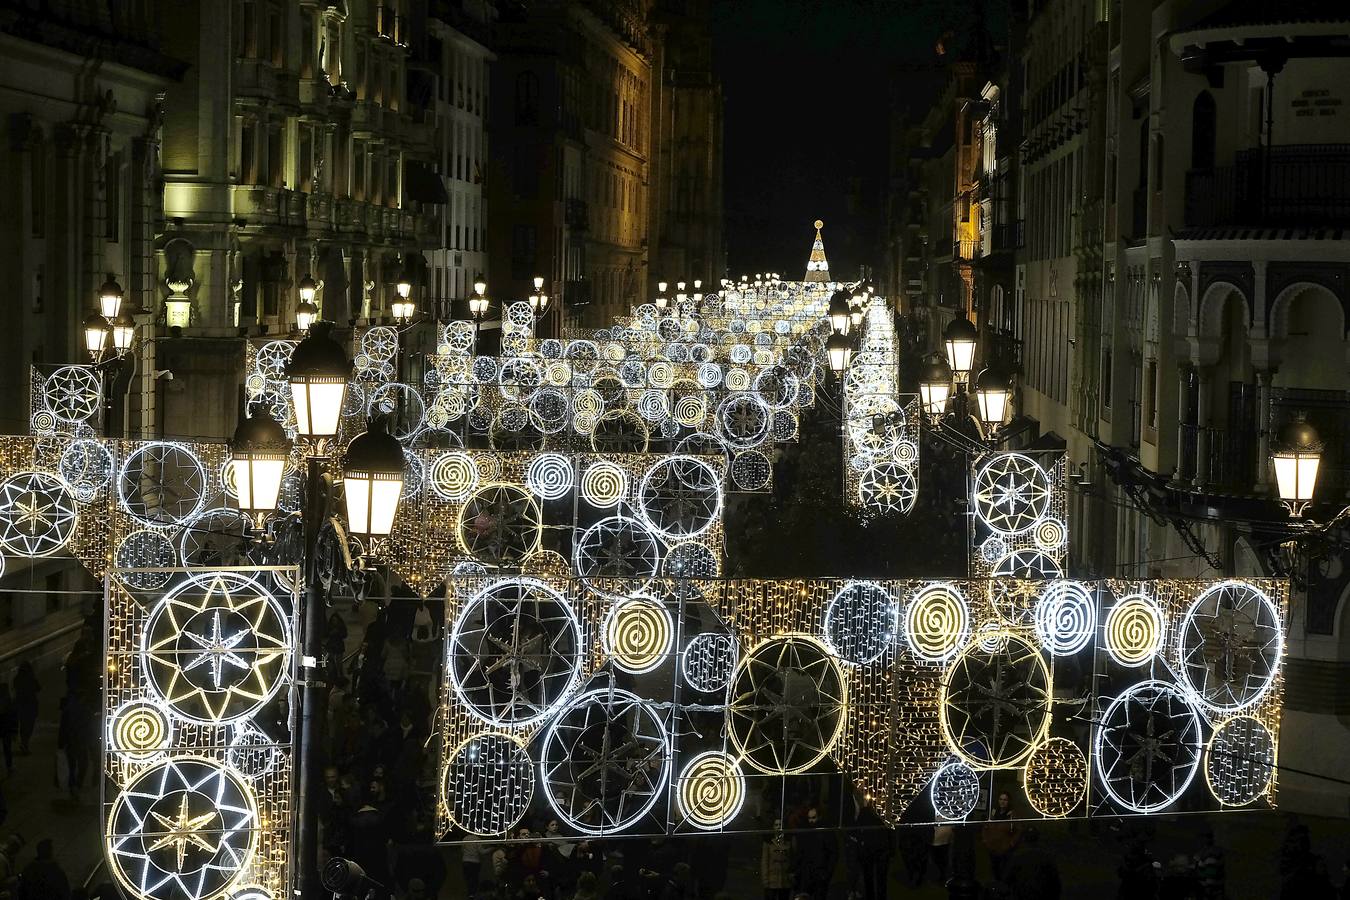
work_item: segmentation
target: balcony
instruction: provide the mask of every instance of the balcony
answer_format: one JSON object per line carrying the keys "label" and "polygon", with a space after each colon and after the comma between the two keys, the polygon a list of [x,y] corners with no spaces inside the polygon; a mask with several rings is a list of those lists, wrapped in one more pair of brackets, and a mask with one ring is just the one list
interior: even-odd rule
{"label": "balcony", "polygon": [[563,301],[569,309],[589,305],[591,301],[591,285],[590,281],[582,279],[563,281]]}
{"label": "balcony", "polygon": [[573,198],[565,200],[564,215],[564,223],[574,231],[581,232],[589,230],[589,210],[587,201]]}
{"label": "balcony", "polygon": [[1007,252],[1023,248],[1024,244],[1024,220],[1019,219],[1013,222],[995,224],[992,229],[992,249],[994,253]]}
{"label": "balcony", "polygon": [[233,207],[235,215],[245,219],[250,227],[295,229],[304,230],[308,224],[308,212],[305,194],[292,190],[250,185],[239,185],[232,188]]}
{"label": "balcony", "polygon": [[981,242],[977,239],[962,239],[956,242],[957,251],[961,260],[968,261],[975,259],[979,254]]}
{"label": "balcony", "polygon": [[240,98],[251,98],[294,106],[299,104],[300,98],[299,78],[297,74],[277,67],[270,62],[259,59],[239,58],[235,60],[233,87],[236,96]]}
{"label": "balcony", "polygon": [[1187,172],[1185,220],[1188,227],[1237,226],[1312,227],[1350,224],[1350,144],[1306,144],[1247,149],[1238,153],[1233,165]]}
{"label": "balcony", "polygon": [[1181,449],[1178,468],[1181,479],[1194,480],[1208,488],[1244,493],[1250,492],[1258,478],[1257,461],[1259,445],[1255,430],[1241,430],[1184,424],[1181,427]]}

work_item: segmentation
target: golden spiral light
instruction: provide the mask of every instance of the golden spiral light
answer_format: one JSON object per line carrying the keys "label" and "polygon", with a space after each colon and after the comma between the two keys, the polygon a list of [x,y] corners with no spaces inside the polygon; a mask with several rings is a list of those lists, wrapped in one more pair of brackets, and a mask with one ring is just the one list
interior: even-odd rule
{"label": "golden spiral light", "polygon": [[1036,746],[1028,758],[1023,770],[1024,791],[1031,806],[1042,815],[1051,818],[1061,818],[1070,814],[1080,803],[1084,795],[1088,779],[1088,764],[1082,749],[1070,740],[1060,737],[1051,737]]}
{"label": "golden spiral light", "polygon": [[698,427],[706,417],[706,407],[704,399],[699,395],[687,394],[678,398],[674,407],[673,418],[682,425],[689,427]]}
{"label": "golden spiral light", "polygon": [[662,604],[648,597],[636,596],[617,601],[606,617],[603,633],[603,642],[606,653],[612,657],[617,667],[632,674],[641,674],[655,669],[669,653],[673,636],[673,622],[670,614]]}
{"label": "golden spiral light", "polygon": [[732,391],[744,391],[750,388],[751,383],[749,374],[743,369],[737,368],[732,368],[727,371],[724,379],[726,387]]}
{"label": "golden spiral light", "polygon": [[154,704],[146,701],[133,701],[123,706],[113,714],[109,721],[109,737],[110,749],[126,760],[132,762],[146,762],[155,758],[170,745],[172,738],[171,725],[165,712]]}
{"label": "golden spiral light", "polygon": [[1047,517],[1040,520],[1033,529],[1034,539],[1039,549],[1046,551],[1051,551],[1061,548],[1067,539],[1067,532],[1064,523],[1056,518]]}
{"label": "golden spiral light", "polygon": [[1142,594],[1137,594],[1122,598],[1109,610],[1105,624],[1105,636],[1106,648],[1111,658],[1121,665],[1132,667],[1143,665],[1155,655],[1162,645],[1164,629],[1163,614],[1154,600]]}
{"label": "golden spiral light", "polygon": [[591,505],[598,508],[608,508],[618,503],[627,492],[627,475],[623,469],[613,463],[605,462],[598,462],[591,465],[582,476],[581,489],[583,498]]}
{"label": "golden spiral light", "polygon": [[598,416],[604,406],[603,398],[594,388],[585,388],[576,392],[573,398],[573,409],[577,415],[587,415],[593,418]]}
{"label": "golden spiral light", "polygon": [[714,830],[723,827],[739,813],[745,800],[745,780],[738,764],[732,757],[720,751],[707,751],[696,756],[687,764],[677,779],[677,797],[680,811],[689,823],[702,830]]}
{"label": "golden spiral light", "polygon": [[970,614],[965,600],[954,585],[937,583],[922,587],[907,606],[905,620],[905,636],[910,649],[918,658],[931,662],[944,662],[956,653],[966,641],[970,632]]}
{"label": "golden spiral light", "polygon": [[648,371],[648,382],[652,387],[664,389],[673,386],[675,379],[675,370],[671,363],[662,360],[652,363]]}
{"label": "golden spiral light", "polygon": [[480,474],[478,466],[472,456],[460,451],[452,451],[441,454],[433,460],[428,473],[428,478],[433,491],[443,499],[459,502],[468,498],[476,488],[479,482]]}

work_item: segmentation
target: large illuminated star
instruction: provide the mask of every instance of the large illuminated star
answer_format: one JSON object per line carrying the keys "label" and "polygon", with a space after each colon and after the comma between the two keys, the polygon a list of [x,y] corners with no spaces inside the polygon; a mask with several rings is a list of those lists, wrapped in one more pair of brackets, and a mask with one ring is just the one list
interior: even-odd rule
{"label": "large illuminated star", "polygon": [[191,845],[213,855],[217,848],[208,841],[200,834],[200,830],[217,817],[217,813],[213,809],[194,817],[189,810],[189,798],[186,792],[180,795],[180,805],[178,813],[171,817],[151,810],[151,815],[166,830],[165,834],[146,848],[149,853],[171,845],[175,850],[177,870],[183,870],[188,846]]}
{"label": "large illuminated star", "polygon": [[238,654],[233,652],[249,633],[245,628],[227,636],[222,636],[221,631],[220,611],[213,612],[211,632],[209,636],[199,635],[190,631],[183,633],[185,637],[203,649],[184,669],[185,673],[205,664],[210,666],[214,685],[217,690],[221,689],[222,668],[226,663],[246,670],[250,665]]}
{"label": "large illuminated star", "polygon": [[25,527],[30,535],[35,535],[50,528],[52,524],[52,518],[51,514],[54,504],[44,496],[34,491],[28,493],[26,499],[21,498],[15,504],[18,512],[14,520],[17,526]]}

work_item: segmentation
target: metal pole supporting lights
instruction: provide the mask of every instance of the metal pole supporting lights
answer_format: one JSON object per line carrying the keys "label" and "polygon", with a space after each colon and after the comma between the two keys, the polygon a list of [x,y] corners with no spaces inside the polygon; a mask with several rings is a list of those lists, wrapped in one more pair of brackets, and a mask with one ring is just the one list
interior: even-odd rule
{"label": "metal pole supporting lights", "polygon": [[1301,517],[1312,501],[1324,446],[1317,432],[1302,414],[1280,428],[1271,456],[1280,501],[1294,518]]}
{"label": "metal pole supporting lights", "polygon": [[834,333],[843,336],[848,334],[851,324],[851,312],[847,293],[839,289],[833,293],[829,302],[827,314]]}
{"label": "metal pole supporting lights", "polygon": [[978,333],[974,325],[964,315],[951,321],[944,330],[943,339],[948,363],[957,382],[966,382],[972,370],[976,345],[978,340]]}
{"label": "metal pole supporting lights", "polygon": [[265,517],[277,509],[284,473],[293,445],[284,428],[272,415],[269,403],[256,411],[237,425],[230,447],[231,454],[230,467],[239,509],[252,517],[255,525],[260,531]]}
{"label": "metal pole supporting lights", "polygon": [[354,438],[347,447],[344,470],[344,494],[348,526],[351,534],[367,537],[386,537],[391,533],[403,487],[405,461],[402,448],[398,441],[387,433],[383,419],[371,420],[366,432]]}
{"label": "metal pole supporting lights", "polygon": [[941,417],[944,413],[952,391],[952,370],[941,354],[934,353],[929,356],[928,360],[921,370],[919,384],[921,403],[926,413],[931,417]]}
{"label": "metal pole supporting lights", "polygon": [[301,437],[320,440],[336,436],[352,367],[343,349],[331,336],[333,322],[317,321],[311,325],[307,337],[298,344],[286,368],[287,377],[290,384],[297,431]]}

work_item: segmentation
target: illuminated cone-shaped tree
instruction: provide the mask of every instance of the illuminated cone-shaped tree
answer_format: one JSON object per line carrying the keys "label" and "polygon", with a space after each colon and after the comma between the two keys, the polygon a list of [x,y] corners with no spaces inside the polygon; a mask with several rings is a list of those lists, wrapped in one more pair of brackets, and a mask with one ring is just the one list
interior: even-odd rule
{"label": "illuminated cone-shaped tree", "polygon": [[815,237],[807,264],[807,268],[804,280],[808,282],[826,282],[830,280],[828,263],[823,246],[821,231],[823,220],[817,219],[814,223],[816,230]]}

